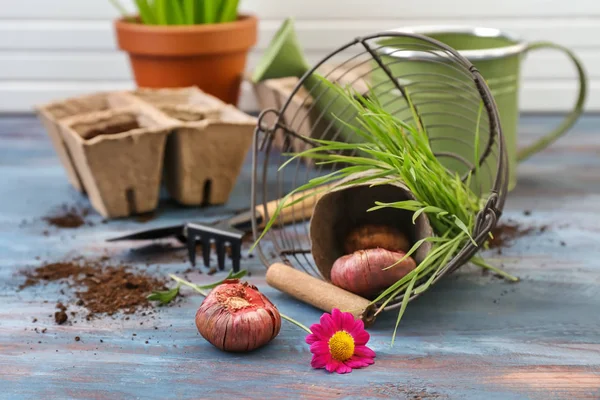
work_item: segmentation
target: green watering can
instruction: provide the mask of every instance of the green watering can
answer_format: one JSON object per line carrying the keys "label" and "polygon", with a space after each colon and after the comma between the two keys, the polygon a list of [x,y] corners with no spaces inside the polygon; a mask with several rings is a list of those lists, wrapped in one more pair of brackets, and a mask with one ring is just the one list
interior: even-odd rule
{"label": "green watering can", "polygon": [[[545,42],[528,43],[495,29],[467,27],[422,26],[395,30],[391,32],[416,33],[439,41],[455,49],[478,69],[489,86],[499,111],[501,125],[505,138],[509,164],[509,178],[508,191],[516,186],[516,167],[518,163],[545,148],[568,131],[581,115],[587,94],[586,75],[581,62],[569,49],[553,43]],[[479,120],[478,105],[460,97],[465,85],[473,85],[472,77],[452,68],[452,64],[445,62],[437,53],[427,57],[427,52],[410,52],[411,45],[417,47],[417,39],[402,36],[391,38],[378,41],[377,54],[397,81],[406,88],[421,117],[430,137],[433,150],[439,154],[455,154],[473,164],[487,148],[482,143],[477,156],[473,150],[473,146],[463,145],[473,143],[474,132],[480,127],[484,129],[488,122]],[[579,93],[574,108],[554,131],[527,147],[518,149],[517,142],[517,132],[519,113],[519,93],[521,62],[528,52],[543,48],[561,50],[571,59],[577,69],[579,80]],[[275,35],[251,77],[254,82],[270,79],[294,76],[300,78],[310,70],[295,34],[292,19],[287,19]],[[410,111],[401,93],[397,93],[388,74],[382,68],[373,68],[367,79],[371,89],[369,95],[376,96],[388,111],[403,119],[410,118]],[[316,100],[316,107],[331,111],[339,117],[348,109],[348,104],[332,92],[324,82],[325,78],[315,72],[302,82],[304,86]],[[486,162],[488,178],[479,176],[477,184],[479,190],[487,191],[492,180],[497,159],[493,148]],[[449,169],[461,173],[469,169],[464,163],[453,158],[439,158]],[[344,126],[338,126],[339,140],[354,140],[355,136]]]}
{"label": "green watering can", "polygon": [[[527,43],[520,39],[495,29],[472,27],[419,26],[399,29],[393,31],[419,34],[440,41],[456,50],[476,67],[487,82],[498,108],[502,130],[505,137],[509,164],[509,179],[508,190],[513,190],[517,181],[516,168],[517,164],[545,148],[568,131],[582,114],[587,90],[587,78],[581,62],[569,49],[550,42]],[[454,141],[444,139],[475,131],[477,126],[477,106],[466,101],[457,101],[457,93],[462,85],[472,84],[471,78],[452,70],[449,64],[440,61],[440,57],[422,57],[415,59],[410,51],[412,39],[403,37],[382,40],[378,50],[383,61],[395,76],[407,87],[419,109],[432,141],[433,151],[459,154],[472,162],[475,153],[466,154],[468,147],[457,145]],[[518,148],[519,95],[521,62],[529,51],[545,48],[558,50],[566,54],[576,67],[579,81],[578,95],[574,108],[556,129],[534,143],[524,148]],[[370,78],[374,87],[390,80],[381,69],[376,69]],[[389,92],[378,95],[386,103],[386,96],[395,109],[399,108],[398,94]],[[465,131],[466,124],[464,117],[460,122],[454,116],[465,115],[465,107],[472,108],[471,126]],[[455,171],[466,168],[449,159],[446,164]],[[488,161],[493,164],[496,159],[493,153]],[[470,134],[463,139],[472,141],[474,137]],[[486,125],[480,121],[479,126]]]}

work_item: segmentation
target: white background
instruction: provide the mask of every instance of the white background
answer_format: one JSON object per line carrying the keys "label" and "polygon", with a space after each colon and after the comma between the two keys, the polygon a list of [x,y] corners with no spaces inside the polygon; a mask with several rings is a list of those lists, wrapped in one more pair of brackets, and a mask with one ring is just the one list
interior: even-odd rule
{"label": "white background", "polygon": [[[301,42],[312,61],[358,35],[408,25],[455,24],[494,27],[510,31],[529,40],[549,40],[571,47],[584,62],[590,78],[590,92],[586,109],[590,111],[600,111],[600,0],[305,0],[242,0],[242,9],[256,13],[261,19],[259,41],[250,58],[249,70],[283,19],[293,15]],[[0,0],[0,112],[31,112],[33,105],[60,98],[100,90],[130,88],[133,84],[126,55],[116,49],[112,21],[118,14],[107,0]],[[563,55],[549,51],[541,51],[528,57],[524,65],[520,107],[524,111],[566,111],[574,101],[576,83],[574,69]],[[248,110],[254,107],[252,95],[246,87],[240,107]]]}

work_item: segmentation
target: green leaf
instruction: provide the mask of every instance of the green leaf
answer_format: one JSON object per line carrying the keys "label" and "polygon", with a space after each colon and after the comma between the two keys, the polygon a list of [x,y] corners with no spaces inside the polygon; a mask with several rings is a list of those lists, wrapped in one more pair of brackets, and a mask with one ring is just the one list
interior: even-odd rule
{"label": "green leaf", "polygon": [[385,203],[377,201],[375,202],[376,206],[368,209],[367,211],[374,211],[385,208],[392,208],[401,209],[409,211],[415,211],[426,206],[418,200],[403,200],[405,201],[400,201],[392,203]]}
{"label": "green leaf", "polygon": [[175,288],[165,291],[154,291],[149,295],[147,297],[148,300],[153,301],[158,301],[161,305],[165,305],[169,303],[176,298],[179,293],[180,285],[178,284]]}
{"label": "green leaf", "polygon": [[204,2],[209,1],[211,0],[198,0],[195,2],[195,6],[194,23],[196,24],[200,24],[204,23],[204,11],[205,7]]}
{"label": "green leaf", "polygon": [[235,21],[237,18],[237,12],[239,0],[223,0],[222,3],[218,20],[222,23]]}
{"label": "green leaf", "polygon": [[437,213],[438,216],[447,214],[447,212],[443,210],[438,207],[432,206],[426,206],[414,212],[412,219],[413,224],[414,224],[419,216],[423,213]]}
{"label": "green leaf", "polygon": [[410,171],[412,177],[414,181],[417,181],[416,173],[414,167],[411,166]]}
{"label": "green leaf", "polygon": [[211,24],[217,22],[218,12],[220,8],[222,0],[204,0],[204,6],[203,13],[204,23]]}
{"label": "green leaf", "polygon": [[520,279],[502,270],[487,263],[480,257],[474,255],[470,261],[474,264],[482,268],[487,269],[504,278],[513,282],[518,282]]}
{"label": "green leaf", "polygon": [[427,290],[437,275],[450,260],[450,258],[454,256],[458,248],[458,246],[462,244],[462,242],[459,237],[458,237],[453,240],[454,242],[451,249],[446,254],[437,267],[434,273],[431,273],[430,277],[426,283],[420,286],[415,290],[415,294],[421,293]]}
{"label": "green leaf", "polygon": [[154,0],[154,14],[156,18],[156,23],[160,25],[169,25],[169,4],[168,6],[170,0]]}
{"label": "green leaf", "polygon": [[182,10],[183,8],[184,19],[186,24],[191,25],[195,24],[196,20],[196,9],[197,1],[195,0],[183,0],[183,5]]}
{"label": "green leaf", "polygon": [[408,304],[411,293],[414,285],[417,279],[417,275],[415,274],[404,294],[403,300],[401,306],[397,319],[394,330],[391,343],[392,345],[393,346],[399,324]]}
{"label": "green leaf", "polygon": [[169,23],[172,25],[185,25],[187,22],[185,18],[184,13],[182,6],[181,0],[170,0],[169,15],[170,16]]}
{"label": "green leaf", "polygon": [[144,24],[152,25],[157,24],[157,20],[153,10],[147,0],[135,0],[138,11],[141,19]]}
{"label": "green leaf", "polygon": [[220,285],[226,280],[231,279],[240,279],[246,275],[247,274],[247,270],[240,270],[239,272],[235,273],[232,271],[230,271],[227,277],[220,281],[215,282],[215,283],[204,285],[195,285],[197,288],[203,290],[207,289],[211,289]]}
{"label": "green leaf", "polygon": [[469,229],[467,227],[462,220],[460,220],[455,214],[454,219],[454,220],[456,224],[461,230],[467,234],[472,243],[476,246],[477,246],[477,244],[471,236]]}

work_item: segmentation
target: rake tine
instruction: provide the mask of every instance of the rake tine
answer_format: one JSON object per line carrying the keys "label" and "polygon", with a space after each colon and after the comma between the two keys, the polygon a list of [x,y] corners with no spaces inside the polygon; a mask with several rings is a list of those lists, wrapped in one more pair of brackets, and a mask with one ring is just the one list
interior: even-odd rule
{"label": "rake tine", "polygon": [[234,272],[239,272],[240,267],[242,239],[244,232],[226,225],[209,225],[189,223],[186,227],[187,235],[189,237],[188,246],[188,250],[190,254],[190,260],[195,266],[195,245],[198,240],[202,243],[202,252],[204,264],[208,267],[210,264],[211,242],[214,240],[219,266],[222,271],[225,267],[225,242],[231,243],[233,266]]}
{"label": "rake tine", "polygon": [[218,266],[220,270],[224,270],[225,266],[225,243],[221,240],[216,240],[215,244],[218,260]]}
{"label": "rake tine", "polygon": [[194,266],[196,265],[196,235],[188,231],[187,246],[189,259],[193,267]]}
{"label": "rake tine", "polygon": [[203,240],[202,247],[202,252],[204,264],[208,268],[210,264],[210,260],[211,244],[210,237],[208,234],[204,234],[202,238],[207,240]]}
{"label": "rake tine", "polygon": [[240,241],[236,240],[232,240],[231,243],[231,250],[232,254],[231,254],[233,266],[233,271],[237,273],[240,269],[241,251],[241,239]]}

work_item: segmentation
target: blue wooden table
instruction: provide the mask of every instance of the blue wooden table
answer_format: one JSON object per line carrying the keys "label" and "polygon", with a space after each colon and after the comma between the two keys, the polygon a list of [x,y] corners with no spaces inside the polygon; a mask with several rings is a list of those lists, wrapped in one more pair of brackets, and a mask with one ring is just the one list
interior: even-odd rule
{"label": "blue wooden table", "polygon": [[[109,256],[113,262],[128,262],[159,276],[182,272],[188,268],[183,248],[178,257],[131,252],[131,242],[107,244],[104,239],[135,230],[171,224],[190,219],[211,220],[249,205],[250,170],[246,165],[228,205],[203,210],[178,208],[163,202],[156,218],[143,224],[134,217],[102,224],[98,214],[88,217],[96,224],[71,230],[50,227],[40,218],[62,203],[87,204],[87,199],[72,189],[41,125],[32,117],[0,118],[0,398],[20,399],[207,398],[449,398],[453,399],[600,398],[600,144],[600,117],[587,116],[565,138],[519,167],[519,185],[508,199],[505,216],[529,226],[548,226],[542,233],[522,237],[500,255],[490,250],[487,258],[523,280],[513,285],[467,266],[408,306],[394,347],[389,346],[396,313],[381,316],[371,330],[370,346],[378,353],[375,365],[342,376],[310,368],[310,353],[302,330],[284,321],[281,333],[269,346],[247,355],[222,353],[198,335],[193,319],[202,297],[187,291],[177,306],[157,309],[154,320],[139,314],[130,318],[104,318],[57,326],[51,316],[57,301],[68,300],[56,283],[18,290],[24,279],[18,272],[24,268],[79,255],[91,257]],[[266,286],[263,267],[257,259],[245,256],[242,266],[252,272],[250,279],[285,313],[308,325],[317,321],[321,313]],[[537,138],[558,121],[551,117],[527,117],[522,119],[523,143]],[[212,282],[225,276],[194,272],[187,274],[194,282]]]}

